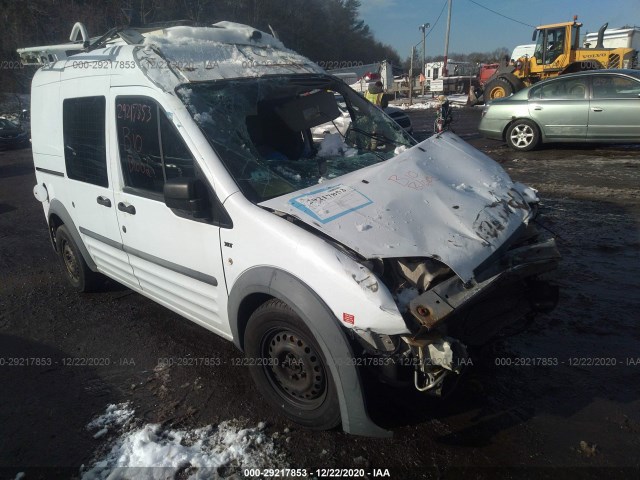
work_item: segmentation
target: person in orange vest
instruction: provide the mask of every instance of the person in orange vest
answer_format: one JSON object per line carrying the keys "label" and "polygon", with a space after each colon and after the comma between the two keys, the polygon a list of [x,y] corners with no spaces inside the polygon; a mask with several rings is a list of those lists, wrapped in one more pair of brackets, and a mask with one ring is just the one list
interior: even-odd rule
{"label": "person in orange vest", "polygon": [[381,81],[378,81],[374,84],[370,84],[365,94],[365,98],[378,107],[382,107],[383,91],[383,85]]}

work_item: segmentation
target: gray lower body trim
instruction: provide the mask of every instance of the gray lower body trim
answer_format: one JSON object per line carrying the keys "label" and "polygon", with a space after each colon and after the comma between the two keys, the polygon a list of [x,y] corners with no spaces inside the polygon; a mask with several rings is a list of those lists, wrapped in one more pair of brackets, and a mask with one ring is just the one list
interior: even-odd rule
{"label": "gray lower body trim", "polygon": [[83,227],[79,227],[79,230],[81,233],[108,245],[111,247],[121,250],[125,250],[123,244],[110,239],[110,238],[101,235],[87,229]]}
{"label": "gray lower body trim", "polygon": [[63,172],[56,171],[43,168],[39,167],[35,167],[36,171],[52,175],[57,176],[63,177],[65,176]]}
{"label": "gray lower body trim", "polygon": [[80,227],[81,233],[108,245],[114,248],[122,250],[127,253],[138,257],[167,269],[213,286],[218,286],[217,278],[175,263],[174,263],[127,246],[84,228]]}
{"label": "gray lower body trim", "polygon": [[130,247],[125,245],[124,250],[125,252],[136,256],[150,262],[183,275],[190,277],[194,279],[213,286],[219,286],[216,278],[207,274],[179,265]]}

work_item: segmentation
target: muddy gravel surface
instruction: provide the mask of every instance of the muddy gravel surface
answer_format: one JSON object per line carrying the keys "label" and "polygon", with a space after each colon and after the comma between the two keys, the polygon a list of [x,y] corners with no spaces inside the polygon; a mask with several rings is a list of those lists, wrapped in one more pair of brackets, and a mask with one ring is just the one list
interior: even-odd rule
{"label": "muddy gravel surface", "polygon": [[[26,478],[73,478],[105,444],[106,438],[94,438],[85,425],[111,403],[131,402],[141,422],[158,423],[176,428],[194,428],[235,419],[250,427],[266,421],[266,432],[286,459],[286,465],[295,468],[338,468],[388,469],[393,478],[639,478],[640,466],[640,146],[554,146],[527,153],[512,152],[502,143],[483,139],[476,133],[481,109],[456,108],[453,131],[503,165],[513,178],[536,188],[543,200],[541,225],[556,235],[564,259],[553,277],[561,289],[559,306],[550,314],[539,317],[521,334],[500,340],[474,354],[473,365],[464,372],[455,391],[446,399],[427,398],[411,390],[381,386],[367,377],[371,413],[378,423],[393,430],[394,438],[382,440],[350,436],[339,431],[309,432],[288,423],[270,411],[253,385],[241,355],[232,344],[112,281],[100,293],[78,294],[64,282],[61,267],[51,247],[42,208],[31,193],[35,180],[30,149],[0,152],[0,478],[14,478],[18,472],[26,472]],[[434,111],[409,111],[418,139],[432,134]]]}

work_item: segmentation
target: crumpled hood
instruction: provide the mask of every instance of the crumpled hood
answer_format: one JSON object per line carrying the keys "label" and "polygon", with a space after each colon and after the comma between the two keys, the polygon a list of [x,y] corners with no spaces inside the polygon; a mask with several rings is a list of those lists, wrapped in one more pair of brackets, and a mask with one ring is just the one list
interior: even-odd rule
{"label": "crumpled hood", "polygon": [[264,202],[259,205],[290,214],[319,230],[367,258],[429,257],[442,261],[466,282],[473,278],[475,269],[511,237],[518,228],[527,223],[531,215],[527,201],[536,200],[535,191],[513,181],[498,164],[453,134],[448,132],[431,138],[389,160],[287,195]]}

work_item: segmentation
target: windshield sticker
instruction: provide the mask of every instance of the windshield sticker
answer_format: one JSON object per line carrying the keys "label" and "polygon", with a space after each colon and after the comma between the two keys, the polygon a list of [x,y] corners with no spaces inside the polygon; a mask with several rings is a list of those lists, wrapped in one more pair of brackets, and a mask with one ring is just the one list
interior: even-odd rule
{"label": "windshield sticker", "polygon": [[368,197],[351,187],[343,185],[337,185],[331,187],[325,188],[301,195],[290,200],[289,202],[292,206],[324,224],[332,221],[342,216],[373,203]]}

